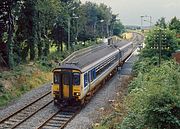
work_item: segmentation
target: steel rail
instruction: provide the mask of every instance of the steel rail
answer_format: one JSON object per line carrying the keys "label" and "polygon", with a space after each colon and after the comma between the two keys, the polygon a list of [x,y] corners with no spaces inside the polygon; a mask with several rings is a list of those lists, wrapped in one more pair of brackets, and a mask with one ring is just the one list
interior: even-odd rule
{"label": "steel rail", "polygon": [[[35,108],[32,108],[33,112],[32,112],[28,110],[27,111],[28,111],[26,115],[25,113],[26,113],[26,109],[30,108],[31,106],[33,107],[33,105],[37,102],[41,100],[45,97],[49,95],[51,92],[48,92],[44,94],[38,98],[34,101],[26,105],[22,108],[18,110],[10,115],[6,117],[0,121],[0,128],[2,128],[2,127],[9,124],[10,126],[12,126],[9,128],[14,128],[21,124],[28,119],[38,112],[42,109],[54,101],[52,99],[44,104],[43,106],[39,107],[38,107],[37,111]],[[12,118],[17,116],[15,115],[19,116],[17,115],[21,113],[24,114],[25,116],[25,118],[24,119],[20,120],[18,120],[14,121],[14,125],[13,123],[12,121],[15,120]],[[10,124],[8,122],[8,121],[13,124],[13,125]],[[23,112],[24,110],[25,112]],[[22,116],[23,119],[23,115]]]}
{"label": "steel rail", "polygon": [[37,129],[50,128],[56,128],[61,129],[65,128],[68,123],[79,113],[81,109],[79,105],[79,107],[70,107],[75,109],[70,110],[72,109],[68,110],[67,107],[64,107],[50,116],[49,118],[38,127],[37,128]]}

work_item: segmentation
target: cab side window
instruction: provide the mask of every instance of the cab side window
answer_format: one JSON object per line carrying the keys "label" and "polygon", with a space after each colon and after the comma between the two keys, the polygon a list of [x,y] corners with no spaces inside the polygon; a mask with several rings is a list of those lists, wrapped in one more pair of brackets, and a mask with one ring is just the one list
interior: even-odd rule
{"label": "cab side window", "polygon": [[73,85],[80,85],[80,73],[73,73]]}
{"label": "cab side window", "polygon": [[56,84],[60,84],[61,80],[60,78],[60,74],[56,72],[54,74],[54,83]]}

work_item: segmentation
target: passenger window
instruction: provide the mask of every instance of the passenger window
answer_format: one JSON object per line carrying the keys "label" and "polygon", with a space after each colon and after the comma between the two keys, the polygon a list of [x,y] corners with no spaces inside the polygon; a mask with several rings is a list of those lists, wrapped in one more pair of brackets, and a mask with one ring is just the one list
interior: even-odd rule
{"label": "passenger window", "polygon": [[90,84],[91,80],[91,71],[89,71],[88,74],[88,81]]}
{"label": "passenger window", "polygon": [[84,75],[84,86],[85,88],[88,84],[88,77],[86,72]]}
{"label": "passenger window", "polygon": [[120,50],[119,54],[119,58],[123,57],[122,56],[122,52]]}
{"label": "passenger window", "polygon": [[73,85],[80,85],[80,73],[73,73]]}
{"label": "passenger window", "polygon": [[91,81],[93,81],[94,80],[93,71],[92,69],[91,71]]}
{"label": "passenger window", "polygon": [[96,69],[93,69],[93,77],[95,80],[96,76]]}

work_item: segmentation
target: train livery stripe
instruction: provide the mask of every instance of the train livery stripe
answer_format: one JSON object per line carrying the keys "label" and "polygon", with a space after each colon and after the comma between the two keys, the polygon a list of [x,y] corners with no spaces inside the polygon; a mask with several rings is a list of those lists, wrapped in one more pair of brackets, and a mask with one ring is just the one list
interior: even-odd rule
{"label": "train livery stripe", "polygon": [[[104,57],[99,60],[98,60],[87,66],[83,68],[82,67],[82,72],[89,71],[87,70],[91,69],[91,67],[93,67],[101,62],[109,57],[110,57],[118,52],[119,52],[118,48],[117,50],[108,55]],[[120,48],[119,49],[121,50],[125,48],[131,44],[133,43],[131,42],[127,44]]]}

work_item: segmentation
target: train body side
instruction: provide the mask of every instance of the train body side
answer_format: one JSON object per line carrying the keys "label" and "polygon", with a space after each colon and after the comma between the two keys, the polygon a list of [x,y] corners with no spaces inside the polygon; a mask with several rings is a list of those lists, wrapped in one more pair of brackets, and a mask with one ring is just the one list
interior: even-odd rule
{"label": "train body side", "polygon": [[[118,48],[117,51],[114,52],[109,55],[107,55],[103,60],[99,59],[102,61],[97,63],[91,64],[92,66],[87,67],[90,69],[84,69],[85,72],[82,74],[85,75],[85,74],[89,75],[88,73],[92,71],[92,69],[95,69],[96,73],[96,78],[92,80],[91,81],[91,76],[88,76],[88,81],[86,85],[88,86],[86,86],[84,85],[85,88],[82,88],[85,90],[83,90],[84,92],[83,97],[85,97],[88,93],[92,91],[102,83],[104,83],[105,79],[109,77],[116,68],[121,65],[124,60],[133,52],[133,45],[131,41],[129,44],[128,44],[124,47],[122,49]],[[101,68],[104,70],[99,70],[99,68],[102,64],[106,64],[107,65]],[[98,71],[102,71],[99,74],[98,73],[97,75]],[[83,80],[86,81],[86,79]],[[96,64],[98,65],[95,65]]]}

